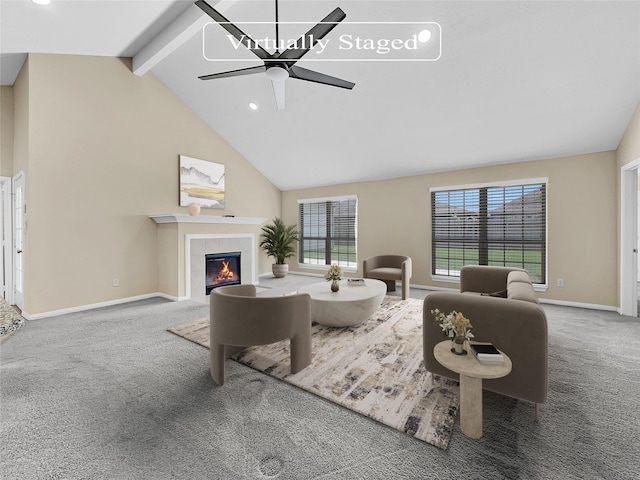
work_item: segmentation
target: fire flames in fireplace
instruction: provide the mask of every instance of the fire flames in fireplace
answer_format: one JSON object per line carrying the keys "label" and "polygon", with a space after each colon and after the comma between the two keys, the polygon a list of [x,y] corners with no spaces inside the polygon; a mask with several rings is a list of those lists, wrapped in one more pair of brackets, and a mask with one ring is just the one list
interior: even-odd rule
{"label": "fire flames in fireplace", "polygon": [[240,284],[241,280],[240,274],[241,270],[240,256],[240,252],[228,252],[230,253],[212,254],[205,255],[206,269],[206,294],[209,295],[212,289],[218,287],[227,285]]}
{"label": "fire flames in fireplace", "polygon": [[218,281],[224,281],[233,278],[235,274],[229,267],[229,261],[222,261],[222,267],[215,280]]}

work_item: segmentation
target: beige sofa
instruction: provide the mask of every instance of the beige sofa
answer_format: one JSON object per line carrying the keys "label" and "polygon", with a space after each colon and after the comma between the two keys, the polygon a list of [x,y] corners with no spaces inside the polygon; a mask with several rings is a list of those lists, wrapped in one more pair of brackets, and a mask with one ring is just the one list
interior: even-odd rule
{"label": "beige sofa", "polygon": [[509,356],[513,363],[512,372],[504,378],[483,381],[483,389],[535,403],[535,415],[539,419],[539,405],[547,400],[548,369],[547,362],[547,324],[546,315],[539,303],[528,274],[525,270],[502,267],[476,266],[466,266],[461,269],[460,284],[460,293],[448,292],[436,292],[428,295],[424,300],[423,321],[423,344],[426,370],[457,380],[458,375],[439,364],[433,354],[434,345],[446,339],[430,311],[437,309],[446,313],[455,310],[462,313],[471,320],[474,340],[492,343]]}

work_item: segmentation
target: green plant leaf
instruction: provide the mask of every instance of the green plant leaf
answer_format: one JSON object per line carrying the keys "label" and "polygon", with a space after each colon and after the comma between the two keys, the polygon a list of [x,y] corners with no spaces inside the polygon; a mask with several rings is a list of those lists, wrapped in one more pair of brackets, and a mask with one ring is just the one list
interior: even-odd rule
{"label": "green plant leaf", "polygon": [[267,255],[273,257],[277,264],[284,264],[287,258],[294,256],[295,252],[294,243],[299,240],[299,235],[296,225],[291,225],[287,226],[280,218],[276,217],[271,224],[262,227],[260,247],[265,251]]}

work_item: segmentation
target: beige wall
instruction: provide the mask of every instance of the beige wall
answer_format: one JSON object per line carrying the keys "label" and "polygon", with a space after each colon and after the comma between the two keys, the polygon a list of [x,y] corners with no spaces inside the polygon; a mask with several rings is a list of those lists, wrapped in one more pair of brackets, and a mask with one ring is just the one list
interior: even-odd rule
{"label": "beige wall", "polygon": [[[178,155],[183,154],[226,164],[227,208],[203,213],[272,218],[281,212],[286,223],[297,223],[297,199],[350,194],[359,195],[359,259],[382,252],[410,254],[414,260],[413,284],[451,288],[454,284],[431,282],[429,188],[541,177],[549,177],[548,291],[539,296],[559,300],[600,305],[617,305],[617,230],[616,215],[619,167],[640,156],[640,109],[636,111],[618,151],[395,179],[285,192],[281,193],[150,73],[140,79],[131,73],[128,59],[36,54],[30,55],[13,87],[14,129],[12,168],[5,160],[7,148],[3,137],[1,169],[4,176],[25,170],[28,211],[25,257],[26,277],[25,311],[34,314],[161,291],[173,296],[184,295],[183,265],[162,261],[181,246],[183,233],[228,233],[229,226],[159,228],[146,216],[156,213],[187,213],[178,206]],[[259,273],[269,273],[271,260],[259,253]],[[233,231],[259,235],[260,227],[241,227]],[[556,287],[557,277],[565,279],[565,288]],[[120,279],[120,287],[111,287],[112,278]],[[290,262],[292,270],[300,270],[294,260]],[[3,113],[7,91],[3,89]]]}
{"label": "beige wall", "polygon": [[[410,255],[413,260],[413,284],[439,287],[458,288],[455,284],[431,281],[431,267],[430,188],[546,177],[548,181],[548,292],[540,293],[540,297],[578,303],[612,306],[617,305],[616,276],[616,222],[614,214],[616,206],[616,152],[601,153],[415,176],[383,181],[359,183],[283,192],[283,218],[288,223],[297,223],[297,199],[354,194],[358,196],[358,253],[360,276],[362,259],[372,255],[384,253]],[[564,278],[564,288],[556,287],[556,278]],[[291,270],[300,270],[296,261],[291,261]],[[319,271],[306,269],[307,273]]]}
{"label": "beige wall", "polygon": [[14,131],[13,127],[14,121],[14,115],[13,86],[1,86],[0,89],[0,176],[11,176],[13,171],[13,137]]}
{"label": "beige wall", "polygon": [[[28,60],[27,79],[15,87],[16,129],[23,112],[28,111],[28,130],[26,180],[27,228],[25,312],[35,314],[162,291],[176,297],[179,293],[174,277],[179,266],[158,268],[159,262],[168,252],[158,251],[158,236],[167,237],[147,215],[162,213],[188,213],[178,205],[178,156],[182,154],[226,164],[226,210],[203,210],[203,214],[269,217],[280,215],[281,193],[151,73],[139,78],[131,73],[129,60],[114,58],[32,54]],[[266,258],[260,258],[260,268],[268,271]],[[112,287],[113,278],[119,278],[120,287]],[[209,226],[207,231],[217,233],[215,226]],[[18,92],[28,89],[26,98]]]}

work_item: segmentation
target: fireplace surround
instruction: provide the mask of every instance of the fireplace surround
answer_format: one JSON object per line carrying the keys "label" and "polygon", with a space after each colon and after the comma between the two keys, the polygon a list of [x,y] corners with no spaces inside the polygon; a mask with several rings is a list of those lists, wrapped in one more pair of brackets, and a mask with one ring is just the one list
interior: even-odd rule
{"label": "fireplace surround", "polygon": [[237,253],[241,257],[238,283],[257,283],[256,273],[255,234],[185,234],[185,274],[187,298],[207,304],[209,300],[206,276],[206,265],[205,259],[208,254],[213,258],[224,254]]}
{"label": "fireplace surround", "polygon": [[240,251],[242,256],[241,269],[241,283],[258,284],[258,250],[256,242],[256,234],[251,232],[260,228],[268,219],[264,217],[247,217],[228,215],[152,214],[148,217],[158,225],[158,269],[159,291],[176,300],[192,300],[204,303],[209,302],[205,287],[205,263],[203,259],[205,254]]}

